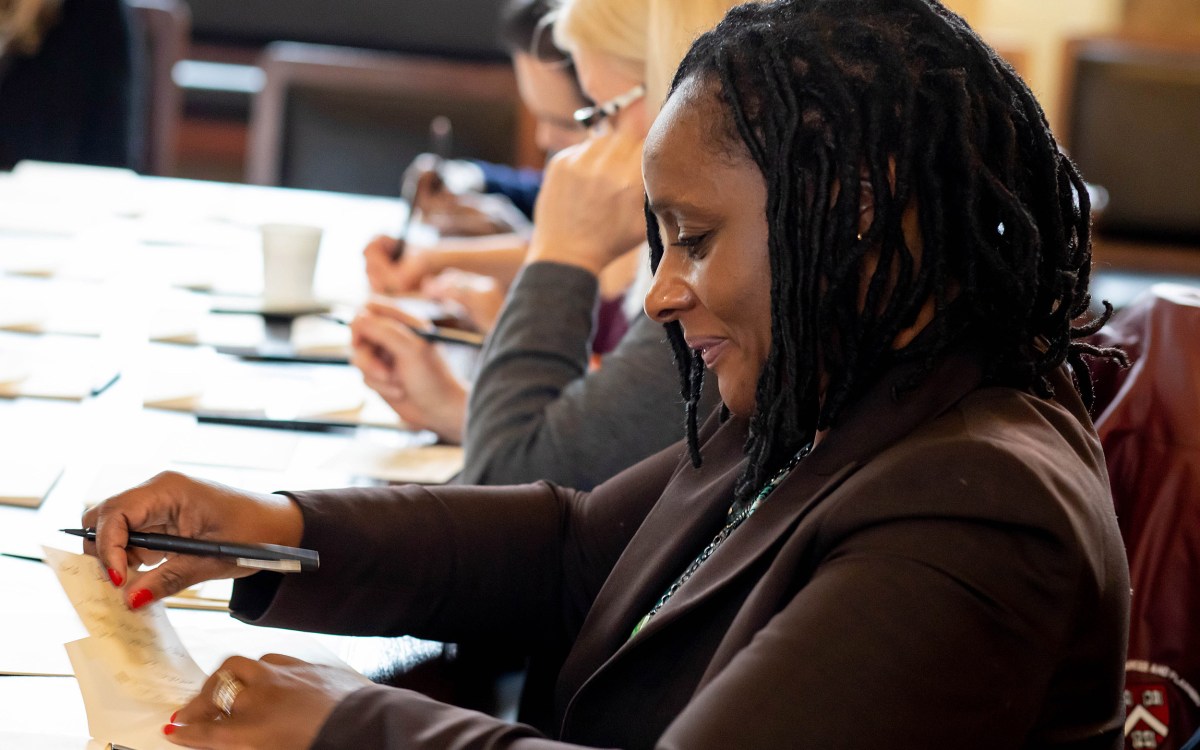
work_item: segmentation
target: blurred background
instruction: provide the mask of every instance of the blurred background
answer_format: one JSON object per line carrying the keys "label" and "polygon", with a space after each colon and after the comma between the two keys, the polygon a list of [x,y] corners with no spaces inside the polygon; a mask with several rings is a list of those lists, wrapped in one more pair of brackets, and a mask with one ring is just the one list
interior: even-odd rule
{"label": "blurred background", "polygon": [[[436,115],[447,115],[454,124],[452,156],[539,167],[545,156],[534,143],[534,121],[520,103],[513,74],[496,31],[502,0],[125,0],[39,0],[61,5],[63,18],[107,5],[125,7],[133,76],[131,145],[126,155],[38,152],[18,157],[126,165],[142,173],[395,196],[402,168],[417,154],[430,149],[428,123]],[[1095,187],[1099,226],[1107,236],[1200,245],[1200,2],[1191,0],[945,0],[967,19],[1034,88],[1058,137]],[[11,69],[0,76],[0,109],[22,99]],[[66,29],[51,29],[42,50],[48,53]],[[95,45],[104,33],[94,20],[84,38]]]}

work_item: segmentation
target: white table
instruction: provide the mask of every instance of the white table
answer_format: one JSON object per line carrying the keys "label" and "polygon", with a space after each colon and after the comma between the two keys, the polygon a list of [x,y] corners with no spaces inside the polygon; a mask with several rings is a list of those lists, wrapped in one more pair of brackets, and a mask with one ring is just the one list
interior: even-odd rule
{"label": "white table", "polygon": [[[6,454],[18,464],[43,459],[61,461],[67,468],[39,509],[0,506],[0,552],[37,555],[36,542],[47,540],[71,548],[55,529],[77,525],[84,505],[169,466],[264,490],[340,485],[364,479],[339,473],[337,457],[353,445],[399,449],[429,441],[432,436],[401,431],[364,429],[343,434],[299,433],[197,425],[192,415],[145,410],[148,311],[179,291],[178,285],[206,286],[234,293],[253,293],[261,284],[258,224],[269,222],[313,223],[325,229],[315,285],[320,299],[357,306],[367,294],[360,249],[377,233],[396,232],[405,212],[399,200],[136,176],[120,170],[28,164],[0,177],[0,282],[29,281],[35,289],[83,290],[103,308],[83,321],[99,325],[92,342],[118,361],[122,377],[101,395],[78,402],[0,399],[0,462]],[[0,748],[69,748],[104,747],[89,740],[82,702],[72,676],[0,676]],[[0,673],[20,662],[14,649],[35,661],[39,650],[53,652],[80,627],[47,589],[54,589],[42,564],[0,556],[0,595],[5,603],[0,622]],[[418,661],[440,652],[441,645],[412,640],[386,644],[402,660]],[[352,663],[364,664],[362,641],[324,640]],[[231,620],[223,613],[179,614],[192,626],[226,627]],[[50,617],[46,626],[30,627],[37,617]]]}

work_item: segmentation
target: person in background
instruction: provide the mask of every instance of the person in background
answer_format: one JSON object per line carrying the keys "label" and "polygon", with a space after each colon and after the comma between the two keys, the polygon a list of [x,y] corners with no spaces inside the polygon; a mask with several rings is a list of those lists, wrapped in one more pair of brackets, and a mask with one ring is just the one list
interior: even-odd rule
{"label": "person in background", "polygon": [[[599,281],[607,268],[632,252],[646,272],[640,168],[640,145],[662,98],[671,72],[694,37],[713,26],[734,3],[730,0],[571,0],[561,6],[554,33],[562,46],[569,46],[585,91],[597,105],[591,138],[582,144],[562,150],[549,164],[537,208],[539,221],[584,206],[589,228],[580,241],[531,247],[483,353],[479,371],[469,390],[451,374],[435,348],[408,329],[421,324],[382,305],[371,305],[354,323],[354,359],[365,379],[405,420],[466,446],[465,468],[459,480],[471,484],[506,484],[545,479],[587,490],[681,437],[675,372],[660,328],[638,311],[630,328],[597,369],[588,369]],[[710,384],[703,409],[716,401]]]}
{"label": "person in background", "polygon": [[0,0],[0,169],[9,169],[24,159],[136,168],[140,167],[142,139],[139,98],[136,87],[138,58],[132,38],[130,13],[122,0]]}
{"label": "person in background", "polygon": [[[213,576],[237,576],[231,604],[236,616],[258,624],[364,634],[407,633],[450,640],[466,635],[559,644],[554,727],[548,734],[404,690],[362,683],[354,674],[279,657],[231,658],[163,729],[172,743],[196,747],[502,749],[607,748],[770,749],[803,747],[1004,750],[1118,750],[1124,738],[1123,680],[1130,593],[1128,573],[1099,443],[1085,406],[1092,389],[1083,355],[1118,356],[1080,341],[1104,321],[1072,326],[1087,309],[1091,251],[1088,202],[1078,171],[1058,149],[1038,103],[1019,77],[960,19],[934,0],[800,0],[738,7],[686,55],[642,156],[654,279],[644,304],[677,349],[685,400],[695,405],[699,379],[715,375],[723,404],[686,439],[586,494],[543,483],[514,487],[389,487],[254,495],[167,474],[85,513],[83,525],[99,527],[94,552],[119,581],[132,562],[157,562],[157,554],[124,548],[130,529],[303,546],[321,551],[321,571],[302,575],[253,574],[216,558],[175,556],[127,584],[126,596],[138,602]],[[537,223],[532,245],[587,239],[586,206]]]}
{"label": "person in background", "polygon": [[[397,240],[386,236],[377,237],[364,249],[367,277],[373,291],[383,294],[417,293],[459,308],[466,321],[484,333],[493,326],[505,293],[524,257],[528,236],[527,228],[542,181],[542,170],[516,168],[474,160],[444,160],[424,153],[407,170],[404,179],[414,185],[410,192],[423,223],[435,227],[441,236],[436,244],[425,246],[410,242],[396,260]],[[510,0],[501,11],[499,39],[510,54],[521,100],[535,120],[535,144],[549,155],[582,141],[587,130],[573,118],[576,110],[591,104],[580,87],[570,57],[554,44],[550,26],[554,0]],[[620,325],[599,342],[600,353],[610,350],[626,327]],[[624,289],[621,280],[611,279],[606,297],[619,299]],[[513,206],[521,213],[513,219]]]}

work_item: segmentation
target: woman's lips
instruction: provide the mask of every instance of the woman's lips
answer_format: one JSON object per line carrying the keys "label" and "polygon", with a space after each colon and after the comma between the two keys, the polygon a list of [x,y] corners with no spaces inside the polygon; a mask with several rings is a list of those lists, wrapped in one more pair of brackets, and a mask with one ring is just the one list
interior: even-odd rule
{"label": "woman's lips", "polygon": [[718,338],[700,338],[688,342],[689,346],[693,349],[700,352],[702,358],[705,364],[706,368],[711,369],[721,354],[728,343],[728,339]]}

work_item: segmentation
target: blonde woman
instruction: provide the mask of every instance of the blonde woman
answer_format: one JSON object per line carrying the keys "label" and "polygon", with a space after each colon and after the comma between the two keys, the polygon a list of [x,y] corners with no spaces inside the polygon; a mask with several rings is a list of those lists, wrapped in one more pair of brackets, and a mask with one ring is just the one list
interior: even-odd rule
{"label": "blonde woman", "polygon": [[[573,55],[583,89],[596,105],[584,114],[592,136],[583,144],[562,150],[549,164],[537,206],[535,228],[524,264],[513,284],[470,391],[451,375],[434,348],[407,327],[420,322],[374,305],[354,322],[355,360],[367,380],[403,418],[466,446],[465,484],[509,484],[544,479],[587,490],[683,436],[677,408],[677,375],[659,328],[637,311],[627,334],[596,370],[588,365],[600,276],[615,263],[630,263],[629,278],[646,262],[640,162],[641,145],[675,68],[693,37],[716,24],[733,2],[675,0],[572,0],[561,5],[555,28],[556,41]],[[586,206],[587,229],[565,241],[560,232],[540,226],[547,220],[573,213],[573,206]],[[715,390],[710,386],[702,409],[714,403]],[[630,291],[636,307],[643,293]]]}

